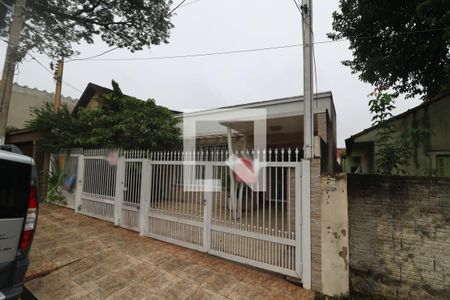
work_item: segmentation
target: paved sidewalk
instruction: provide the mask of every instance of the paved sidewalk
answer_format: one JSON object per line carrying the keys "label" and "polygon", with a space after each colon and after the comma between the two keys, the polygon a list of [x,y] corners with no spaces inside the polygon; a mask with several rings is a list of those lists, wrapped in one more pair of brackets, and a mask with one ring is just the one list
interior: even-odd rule
{"label": "paved sidewalk", "polygon": [[37,230],[31,253],[31,264],[27,277],[26,287],[39,299],[253,299],[314,299],[314,293],[303,289],[286,281],[283,277],[191,250],[145,237],[140,237],[137,233],[120,228],[116,228],[110,223],[76,214],[70,210],[52,205],[41,205]]}

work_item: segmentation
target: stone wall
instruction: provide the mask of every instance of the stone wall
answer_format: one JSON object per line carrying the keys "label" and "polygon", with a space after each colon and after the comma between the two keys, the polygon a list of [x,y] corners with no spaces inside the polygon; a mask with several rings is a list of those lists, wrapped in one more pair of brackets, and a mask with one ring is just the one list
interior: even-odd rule
{"label": "stone wall", "polygon": [[350,285],[353,292],[372,294],[380,294],[385,296],[406,299],[450,299],[450,178],[381,176],[373,175],[348,175],[350,278]]}

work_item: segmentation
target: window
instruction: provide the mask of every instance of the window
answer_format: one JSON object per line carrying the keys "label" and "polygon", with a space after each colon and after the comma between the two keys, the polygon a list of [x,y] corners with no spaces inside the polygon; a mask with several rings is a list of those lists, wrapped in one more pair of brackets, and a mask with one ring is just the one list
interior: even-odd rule
{"label": "window", "polygon": [[437,163],[437,175],[443,177],[450,177],[450,155],[441,155],[436,157]]}

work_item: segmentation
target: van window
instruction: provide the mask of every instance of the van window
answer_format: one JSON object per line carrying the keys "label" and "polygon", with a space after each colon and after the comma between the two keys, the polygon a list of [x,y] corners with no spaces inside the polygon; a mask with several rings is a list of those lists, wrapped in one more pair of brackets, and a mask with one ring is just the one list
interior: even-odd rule
{"label": "van window", "polygon": [[31,165],[17,162],[0,159],[0,218],[13,218],[24,217],[27,210],[31,176]]}

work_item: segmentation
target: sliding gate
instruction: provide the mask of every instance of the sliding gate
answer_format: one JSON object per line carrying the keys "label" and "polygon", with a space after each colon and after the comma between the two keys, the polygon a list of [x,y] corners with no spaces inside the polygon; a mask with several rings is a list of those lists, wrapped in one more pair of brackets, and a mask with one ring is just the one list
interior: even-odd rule
{"label": "sliding gate", "polygon": [[[301,164],[298,151],[268,151],[257,155],[262,155],[260,170],[265,176],[264,191],[256,192],[238,180],[226,163],[228,152],[198,152],[194,153],[168,152],[151,153],[135,151],[120,152],[108,150],[85,150],[78,158],[75,211],[94,217],[113,222],[117,225],[140,232],[140,234],[212,254],[228,259],[296,277],[302,277],[301,211]],[[255,154],[246,152],[236,155],[242,157],[255,158]],[[206,182],[209,188],[205,190]]]}
{"label": "sliding gate", "polygon": [[[179,153],[159,153],[151,158],[148,180],[149,190],[148,218],[144,234],[154,238],[202,251],[228,259],[296,277],[301,276],[301,246],[300,242],[301,198],[300,192],[301,166],[290,151],[283,151],[276,154],[269,152],[260,172],[265,172],[265,192],[254,192],[244,184],[236,182],[234,175],[225,163],[226,153],[210,155],[206,153],[185,154]],[[205,192],[205,181],[212,179],[210,189]]]}

